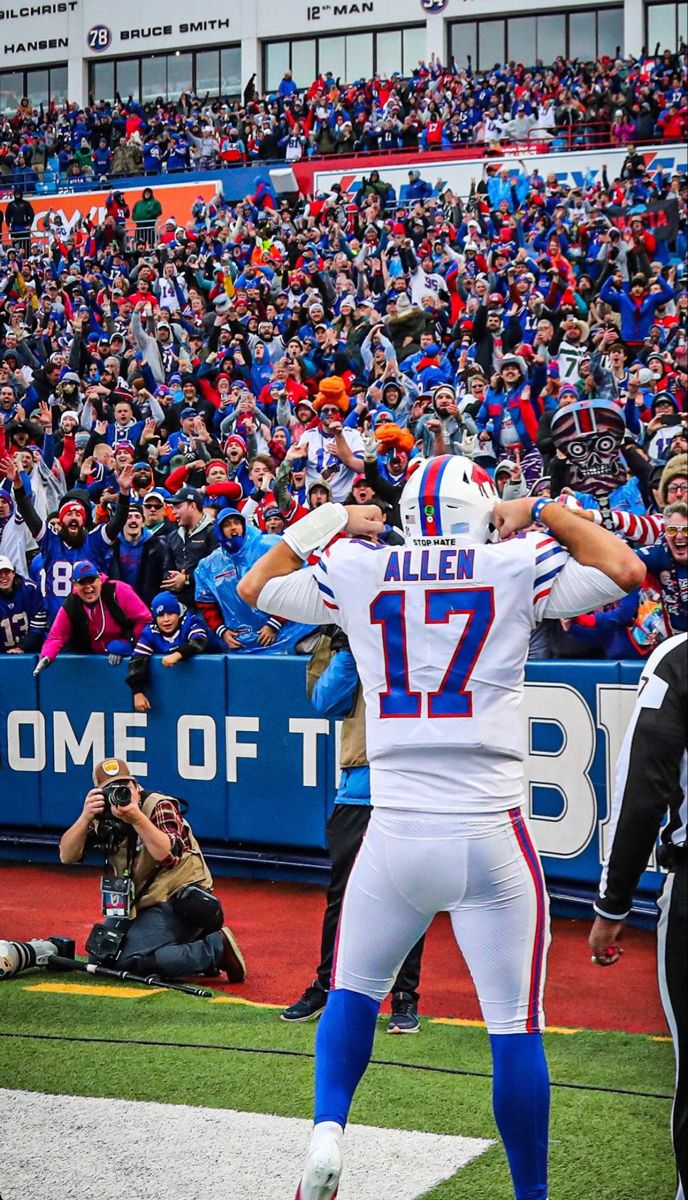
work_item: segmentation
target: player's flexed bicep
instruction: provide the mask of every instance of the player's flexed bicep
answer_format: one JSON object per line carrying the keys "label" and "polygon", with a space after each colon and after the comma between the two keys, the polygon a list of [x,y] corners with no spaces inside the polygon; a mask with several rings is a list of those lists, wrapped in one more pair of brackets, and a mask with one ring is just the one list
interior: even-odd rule
{"label": "player's flexed bicep", "polygon": [[626,593],[598,568],[580,565],[551,534],[544,530],[540,533],[529,533],[525,539],[534,552],[533,599],[533,616],[536,623],[545,618],[558,618],[578,615],[598,608],[622,598]]}

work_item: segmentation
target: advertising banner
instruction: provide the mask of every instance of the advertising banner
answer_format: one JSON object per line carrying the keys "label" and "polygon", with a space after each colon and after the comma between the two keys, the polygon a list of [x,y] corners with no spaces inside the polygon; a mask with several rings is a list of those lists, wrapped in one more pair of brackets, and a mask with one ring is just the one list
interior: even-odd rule
{"label": "advertising banner", "polygon": [[[144,786],[167,791],[188,801],[190,819],[201,840],[252,849],[322,852],[326,846],[325,823],[337,789],[340,722],[317,715],[306,698],[304,657],[202,657],[168,671],[153,662],[150,713],[133,713],[123,665],[114,668],[100,658],[62,656],[34,682],[29,661],[4,656],[0,668],[4,704],[0,716],[0,826],[62,830],[76,817],[91,782],[92,763],[109,755],[125,758]],[[535,840],[542,855],[550,888],[562,894],[594,891],[607,848],[608,824],[615,766],[634,701],[640,665],[603,662],[529,662],[522,715],[527,727],[526,808]],[[661,875],[652,869],[643,875],[642,892],[653,897],[661,885]]]}
{"label": "advertising banner", "polygon": [[[336,182],[345,192],[356,193],[364,175],[368,175],[373,168],[379,170],[382,179],[392,185],[399,197],[401,188],[408,184],[408,174],[411,169],[419,169],[422,176],[440,190],[439,181],[464,199],[469,196],[472,180],[479,182],[484,162],[506,166],[514,173],[524,171],[529,174],[536,169],[543,179],[552,172],[562,183],[580,187],[600,181],[605,164],[610,182],[619,174],[626,155],[625,147],[546,154],[531,152],[518,156],[506,149],[502,158],[453,160],[449,159],[425,161],[423,153],[383,157],[371,155],[339,164],[334,168],[321,169],[319,164],[313,164],[314,190],[327,192]],[[688,171],[685,147],[674,143],[640,148],[648,170],[655,171],[660,169],[669,174]]]}

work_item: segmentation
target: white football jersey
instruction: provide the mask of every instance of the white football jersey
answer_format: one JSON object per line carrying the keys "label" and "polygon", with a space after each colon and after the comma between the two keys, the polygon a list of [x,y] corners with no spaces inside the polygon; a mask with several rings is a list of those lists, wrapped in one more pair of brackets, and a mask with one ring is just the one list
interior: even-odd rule
{"label": "white football jersey", "polygon": [[[343,502],[349,495],[356,472],[342,462],[332,451],[335,439],[325,434],[320,428],[308,429],[302,436],[300,442],[308,447],[306,474],[307,485],[324,476],[330,487],[333,502]],[[351,452],[363,459],[365,451],[359,430],[344,426],[343,435]]]}
{"label": "white football jersey", "polygon": [[316,566],[269,582],[260,593],[259,608],[301,621],[340,624],[347,634],[357,664],[366,704],[366,733],[373,805],[441,812],[501,811],[521,802],[525,731],[520,712],[529,639],[534,626],[546,616],[572,616],[620,598],[624,593],[602,572],[578,565],[551,535],[532,532],[500,544],[474,544],[454,538],[421,539],[396,548],[355,538],[334,541]]}

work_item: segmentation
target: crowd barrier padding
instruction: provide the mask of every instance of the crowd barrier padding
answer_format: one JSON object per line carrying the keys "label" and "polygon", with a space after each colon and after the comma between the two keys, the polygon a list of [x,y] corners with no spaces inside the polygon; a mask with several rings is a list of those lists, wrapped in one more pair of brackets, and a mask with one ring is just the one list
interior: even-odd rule
{"label": "crowd barrier padding", "polygon": [[[339,722],[318,716],[305,696],[305,658],[293,656],[204,656],[165,670],[159,660],[152,661],[150,713],[136,714],[125,681],[126,663],[113,667],[99,657],[62,656],[35,680],[32,675],[33,659],[4,655],[0,663],[3,702],[0,720],[0,831],[59,832],[75,818],[91,782],[92,762],[110,754],[127,759],[143,785],[170,792],[189,801],[189,819],[203,842],[248,850],[322,855],[326,845],[325,826],[337,786]],[[614,768],[633,705],[640,666],[629,662],[530,661],[527,667],[523,714],[527,729],[526,797],[533,834],[542,855],[550,889],[564,893],[594,892],[606,850]],[[657,893],[662,875],[652,868],[642,876],[640,895],[649,899]]]}

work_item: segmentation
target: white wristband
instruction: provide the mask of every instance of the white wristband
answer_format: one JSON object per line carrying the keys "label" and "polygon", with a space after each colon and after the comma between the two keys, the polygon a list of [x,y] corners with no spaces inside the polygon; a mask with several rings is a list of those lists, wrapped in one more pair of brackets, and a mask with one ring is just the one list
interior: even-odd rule
{"label": "white wristband", "polygon": [[343,505],[328,502],[315,509],[287,529],[282,536],[282,541],[286,543],[295,554],[305,561],[316,550],[327,544],[337,534],[344,530],[348,521],[348,513]]}

